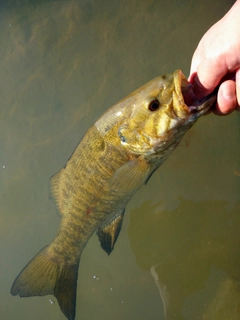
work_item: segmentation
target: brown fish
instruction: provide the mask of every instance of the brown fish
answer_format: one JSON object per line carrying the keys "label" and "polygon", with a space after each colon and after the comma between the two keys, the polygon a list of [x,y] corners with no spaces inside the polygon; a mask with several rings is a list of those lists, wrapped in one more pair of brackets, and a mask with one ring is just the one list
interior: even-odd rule
{"label": "brown fish", "polygon": [[172,74],[168,74],[154,79],[134,92],[107,111],[85,134],[65,166],[51,180],[51,190],[58,209],[62,216],[59,230],[55,239],[35,256],[20,273],[12,285],[11,293],[20,297],[39,296],[51,294],[55,296],[64,315],[70,320],[75,319],[76,294],[78,269],[81,253],[92,234],[96,231],[102,247],[109,255],[112,251],[120,231],[126,205],[135,192],[143,185],[176,147],[190,127],[196,122],[199,117],[206,113],[216,100],[215,94],[189,107],[185,104],[182,92],[190,85],[179,69]]}

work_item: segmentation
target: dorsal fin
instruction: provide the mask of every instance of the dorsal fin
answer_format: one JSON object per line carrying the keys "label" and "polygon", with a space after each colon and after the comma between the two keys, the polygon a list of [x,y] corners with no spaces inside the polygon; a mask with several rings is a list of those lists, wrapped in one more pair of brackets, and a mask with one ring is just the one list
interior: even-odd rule
{"label": "dorsal fin", "polygon": [[112,218],[108,223],[98,228],[97,233],[101,246],[105,252],[109,255],[112,251],[113,249],[121,229],[123,218],[124,213],[125,209],[119,213]]}
{"label": "dorsal fin", "polygon": [[54,175],[50,178],[50,198],[54,199],[58,212],[58,213],[62,215],[63,214],[62,209],[60,193],[60,188],[61,178],[64,168],[63,168]]}

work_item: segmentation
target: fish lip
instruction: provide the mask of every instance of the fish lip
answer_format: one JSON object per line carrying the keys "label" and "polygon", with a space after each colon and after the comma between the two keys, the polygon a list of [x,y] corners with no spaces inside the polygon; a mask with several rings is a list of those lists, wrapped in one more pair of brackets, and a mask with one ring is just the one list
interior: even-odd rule
{"label": "fish lip", "polygon": [[187,79],[184,75],[181,70],[176,70],[174,74],[175,74],[175,80],[176,78],[175,84],[176,92],[180,98],[180,100],[184,105],[190,114],[196,114],[200,116],[207,113],[214,104],[215,104],[216,100],[217,94],[216,90],[214,91],[206,97],[196,100],[192,103],[189,106],[185,101],[184,96],[187,91],[189,91],[192,85]]}
{"label": "fish lip", "polygon": [[177,96],[179,101],[178,102],[181,106],[182,109],[187,112],[189,111],[188,108],[187,104],[185,103],[184,96],[184,91],[190,90],[189,89],[191,84],[188,81],[184,75],[181,70],[176,70],[173,74],[173,78],[175,90]]}

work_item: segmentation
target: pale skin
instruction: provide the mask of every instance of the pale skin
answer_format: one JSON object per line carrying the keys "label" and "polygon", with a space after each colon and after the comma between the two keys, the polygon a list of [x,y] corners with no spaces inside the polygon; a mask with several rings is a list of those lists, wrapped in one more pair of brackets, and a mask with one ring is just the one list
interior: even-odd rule
{"label": "pale skin", "polygon": [[204,35],[200,41],[194,53],[191,64],[189,80],[192,84],[191,88],[185,96],[185,99],[189,105],[190,102],[196,99],[200,99],[208,95],[219,85],[216,107],[214,113],[221,115],[229,114],[235,110],[240,111],[240,0],[237,0],[231,9],[227,12],[225,16],[210,28]]}

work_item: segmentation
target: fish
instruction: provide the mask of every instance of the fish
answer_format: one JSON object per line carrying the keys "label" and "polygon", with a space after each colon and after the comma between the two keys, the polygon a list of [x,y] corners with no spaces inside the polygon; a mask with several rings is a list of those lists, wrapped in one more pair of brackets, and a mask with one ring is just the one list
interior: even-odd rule
{"label": "fish", "polygon": [[165,161],[181,141],[184,135],[202,115],[208,113],[216,101],[216,94],[212,94],[199,101],[195,101],[190,106],[185,103],[184,96],[191,85],[179,69],[172,73],[157,77],[135,91],[108,110],[88,129],[64,167],[51,178],[51,193],[61,217],[60,227],[56,236],[50,244],[41,249],[23,269],[12,284],[11,294],[23,297],[51,295],[55,296],[62,312],[68,320],[75,320],[78,270],[81,254],[91,236],[96,232],[102,248],[108,255],[112,252],[120,232],[127,203],[139,188],[146,183],[159,166]]}

